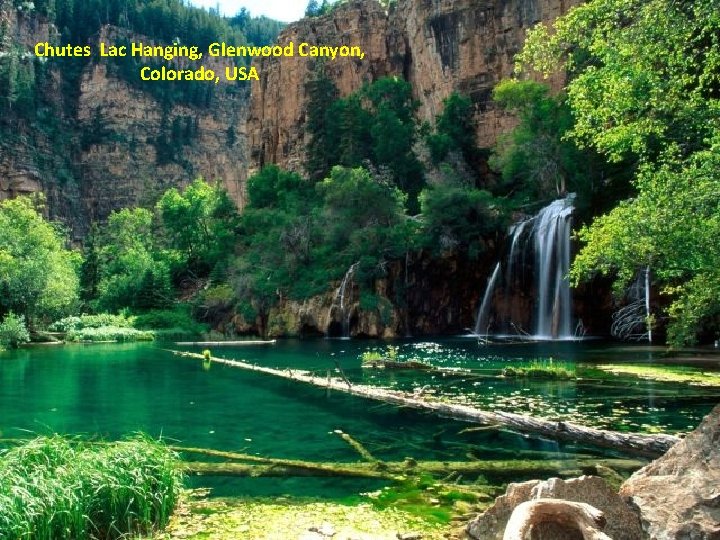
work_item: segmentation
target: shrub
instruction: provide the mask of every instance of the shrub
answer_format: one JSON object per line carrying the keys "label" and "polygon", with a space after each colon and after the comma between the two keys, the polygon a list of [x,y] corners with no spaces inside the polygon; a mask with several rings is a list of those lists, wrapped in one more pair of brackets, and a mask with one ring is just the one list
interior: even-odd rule
{"label": "shrub", "polygon": [[113,540],[130,536],[150,534],[153,529],[165,527],[177,502],[182,479],[176,455],[159,443],[143,438],[103,445],[84,445],[56,437],[39,438],[6,452],[0,461],[0,532],[3,538],[43,540],[66,538],[85,540],[100,538]]}
{"label": "shrub", "polygon": [[96,328],[92,327],[69,331],[66,335],[66,341],[73,342],[97,342],[110,341],[119,342],[142,341],[150,341],[154,340],[155,336],[154,332],[148,331],[138,330],[134,328],[110,326],[104,326]]}
{"label": "shrub", "polygon": [[0,349],[5,347],[16,348],[22,343],[26,343],[30,341],[30,336],[25,323],[25,317],[22,315],[16,315],[10,311],[5,317],[0,324]]}
{"label": "shrub", "polygon": [[51,324],[49,330],[57,332],[66,332],[82,330],[88,328],[113,327],[130,328],[134,326],[135,322],[135,318],[123,313],[116,315],[105,313],[94,315],[84,314],[80,316],[73,316],[64,318]]}

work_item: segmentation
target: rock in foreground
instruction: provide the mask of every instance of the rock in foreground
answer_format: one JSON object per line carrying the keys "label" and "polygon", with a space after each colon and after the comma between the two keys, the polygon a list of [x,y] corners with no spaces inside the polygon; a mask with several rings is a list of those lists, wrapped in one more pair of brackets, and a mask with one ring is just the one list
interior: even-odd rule
{"label": "rock in foreground", "polygon": [[716,406],[697,428],[682,441],[673,446],[666,454],[638,471],[621,487],[620,494],[639,509],[643,529],[652,540],[720,540],[720,406]]}
{"label": "rock in foreground", "polygon": [[[615,540],[639,540],[643,538],[638,517],[608,485],[602,478],[591,476],[584,476],[565,481],[556,477],[545,481],[533,480],[527,482],[509,485],[506,494],[497,498],[494,505],[485,512],[469,523],[467,530],[468,535],[475,540],[502,540],[506,525],[514,509],[523,502],[538,499],[560,499],[589,504],[603,512],[607,523],[603,532]],[[541,540],[577,540],[579,533],[561,529],[557,525],[548,523],[537,527],[532,539]]]}

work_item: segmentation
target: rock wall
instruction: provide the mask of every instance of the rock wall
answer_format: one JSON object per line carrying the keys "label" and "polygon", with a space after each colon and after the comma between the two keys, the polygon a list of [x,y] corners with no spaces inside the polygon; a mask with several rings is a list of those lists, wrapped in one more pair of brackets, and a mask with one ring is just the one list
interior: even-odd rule
{"label": "rock wall", "polygon": [[[340,58],[326,63],[326,73],[336,84],[341,96],[346,96],[362,86],[381,77],[402,72],[404,53],[402,41],[383,8],[375,0],[353,0],[334,10],[331,15],[315,18],[307,18],[288,26],[280,35],[277,41],[283,46],[290,42],[317,44],[360,46],[367,56],[362,60],[355,58]],[[248,140],[251,151],[250,174],[267,164],[274,163],[291,170],[302,171],[305,158],[304,150],[307,144],[304,127],[306,119],[306,83],[317,64],[311,59],[297,55],[292,57],[266,58],[257,63],[261,81],[253,84],[248,127]]]}
{"label": "rock wall", "polygon": [[[104,220],[114,210],[129,206],[150,205],[168,187],[185,185],[200,176],[209,181],[220,181],[239,207],[244,206],[247,163],[245,132],[248,97],[248,86],[217,85],[210,103],[184,105],[177,101],[165,106],[150,87],[134,84],[117,74],[113,66],[94,56],[84,66],[79,78],[68,79],[61,61],[51,63],[47,74],[38,85],[37,119],[30,121],[22,114],[0,119],[0,199],[41,191],[46,194],[48,217],[67,223],[75,240],[81,240],[89,229],[91,222]],[[0,0],[0,22],[4,39],[0,51],[26,55],[22,62],[37,61],[26,57],[37,42],[53,40],[58,31],[40,16],[16,9],[9,0]],[[176,145],[171,159],[162,160],[158,154],[158,137],[171,131],[176,119],[192,126],[192,135]],[[149,37],[128,35],[116,28],[105,26],[94,39],[114,42],[119,38],[153,43]],[[224,70],[223,61],[209,57],[202,63],[210,69]]]}
{"label": "rock wall", "polygon": [[[228,91],[226,85],[219,85],[209,107],[176,104],[169,108],[163,106],[151,93],[114,75],[108,64],[94,61],[86,67],[81,80],[77,112],[77,118],[82,130],[92,130],[95,123],[102,126],[102,139],[82,148],[80,159],[82,182],[82,195],[92,221],[104,220],[113,209],[151,203],[168,187],[185,185],[200,175],[208,181],[219,180],[240,208],[244,205],[246,169],[244,132],[246,101],[242,93]],[[193,133],[188,143],[176,146],[176,158],[169,161],[160,161],[155,140],[177,120],[184,127],[187,121],[192,124]],[[111,27],[104,27],[97,41],[117,42],[119,31]],[[217,72],[223,71],[226,66],[215,58],[210,58],[202,63]],[[236,141],[228,140],[228,129],[235,130]],[[145,84],[175,84],[170,82]]]}
{"label": "rock wall", "polygon": [[[360,88],[363,84],[387,75],[402,75],[412,83],[414,93],[420,104],[419,119],[432,122],[442,110],[442,101],[454,91],[470,96],[473,102],[479,146],[492,147],[498,135],[514,125],[513,117],[497,109],[491,101],[492,88],[502,79],[512,75],[514,57],[521,49],[526,31],[537,22],[553,20],[580,0],[399,0],[396,7],[388,13],[374,0],[355,0],[341,6],[327,16],[304,19],[288,26],[279,39],[279,43],[307,41],[313,43],[360,45],[366,53],[365,60],[346,58],[328,62],[328,73],[344,96]],[[305,83],[313,68],[313,63],[305,57],[261,59],[258,63],[261,81],[253,86],[251,110],[248,122],[248,135],[251,152],[251,172],[271,162],[292,170],[301,171],[304,162],[306,107]],[[554,88],[561,87],[562,77],[550,81]]]}

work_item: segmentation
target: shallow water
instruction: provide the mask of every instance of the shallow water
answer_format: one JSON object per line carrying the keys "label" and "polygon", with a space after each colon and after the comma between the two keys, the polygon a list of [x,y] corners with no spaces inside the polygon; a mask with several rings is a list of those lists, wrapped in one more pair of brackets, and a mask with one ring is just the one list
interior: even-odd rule
{"label": "shallow water", "polygon": [[[578,451],[608,456],[608,452],[576,447],[495,430],[463,433],[468,424],[337,394],[215,364],[206,372],[199,360],[177,357],[161,349],[169,344],[106,344],[32,348],[0,354],[0,437],[14,438],[47,433],[80,434],[115,439],[140,430],[184,445],[250,452],[266,456],[326,461],[359,459],[356,453],[332,431],[340,429],[354,436],[381,460],[401,460],[408,456],[418,459],[466,460],[469,453],[480,459],[533,459],[565,456]],[[406,388],[423,385],[454,399],[463,399],[489,407],[554,417],[564,417],[626,430],[687,429],[695,426],[719,398],[719,389],[639,380],[631,376],[556,382],[501,379],[492,376],[504,366],[538,356],[576,361],[584,369],[601,362],[662,363],[661,350],[629,347],[610,347],[597,343],[557,343],[481,346],[469,338],[397,342],[401,357],[425,359],[437,366],[478,370],[473,377],[409,372],[383,372],[362,370],[360,353],[382,345],[365,341],[281,341],[274,345],[213,349],[213,355],[242,359],[273,367],[289,367],[325,373],[339,364],[350,380]],[[256,495],[291,494],[340,497],[377,486],[372,482],[331,479],[248,479],[211,481],[219,493]],[[720,369],[720,360],[703,355],[704,369]]]}

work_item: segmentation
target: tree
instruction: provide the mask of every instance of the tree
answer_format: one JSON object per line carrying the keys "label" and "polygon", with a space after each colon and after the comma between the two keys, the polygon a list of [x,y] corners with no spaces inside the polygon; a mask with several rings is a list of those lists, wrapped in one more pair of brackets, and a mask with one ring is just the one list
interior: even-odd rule
{"label": "tree", "polygon": [[[593,149],[580,149],[574,140],[569,140],[566,136],[573,127],[573,115],[562,93],[552,97],[547,86],[533,81],[504,80],[494,89],[493,98],[504,108],[518,116],[519,125],[509,133],[500,137],[490,160],[491,167],[501,173],[504,191],[512,193],[520,204],[564,195],[570,192],[578,193],[581,204],[589,202],[593,190],[601,189],[611,197],[628,186],[628,175],[613,171]],[[623,171],[631,168],[626,166]]]}
{"label": "tree", "polygon": [[436,119],[436,133],[429,135],[427,139],[433,161],[438,163],[444,160],[451,149],[456,149],[460,151],[467,162],[473,164],[478,156],[478,149],[476,144],[475,127],[473,123],[473,117],[472,102],[469,98],[453,91],[449,97],[443,100],[443,111]]}
{"label": "tree", "polygon": [[0,288],[0,314],[12,311],[23,316],[30,325],[57,318],[70,313],[78,301],[79,283],[77,272],[80,262],[79,253],[65,248],[65,238],[58,228],[46,221],[38,210],[35,202],[27,196],[0,202]]}
{"label": "tree", "polygon": [[546,73],[565,64],[572,77],[566,92],[575,122],[568,134],[581,145],[591,146],[611,160],[634,159],[639,165],[633,182],[638,193],[579,233],[585,245],[573,266],[573,277],[576,282],[598,272],[615,276],[620,290],[642,265],[651,266],[656,283],[673,299],[668,312],[670,317],[669,338],[673,344],[691,343],[701,336],[717,338],[720,254],[717,247],[720,218],[720,52],[720,21],[715,0],[676,2],[669,0],[594,0],[571,11],[555,23],[553,31],[542,25],[531,31],[520,60]]}
{"label": "tree", "polygon": [[333,133],[337,133],[336,117],[331,114],[331,104],[339,97],[337,88],[326,72],[324,63],[318,61],[313,77],[305,84],[308,97],[308,103],[306,129],[309,139],[307,150],[307,157],[306,170],[312,180],[318,180],[324,178],[328,173],[330,169],[336,162],[336,156],[334,146],[336,141],[331,138]]}
{"label": "tree", "polygon": [[153,215],[149,210],[141,208],[117,210],[111,214],[105,227],[102,231],[98,249],[99,276],[97,307],[103,310],[116,311],[123,308],[140,309],[148,309],[167,306],[174,298],[170,273],[172,254],[162,250],[155,242],[156,235],[153,229]]}
{"label": "tree", "polygon": [[233,251],[238,220],[236,207],[225,191],[219,185],[213,186],[201,179],[197,179],[182,191],[172,188],[165,192],[156,205],[162,224],[166,248],[177,251],[183,273],[188,273],[197,277],[205,277],[220,263],[227,259]]}
{"label": "tree", "polygon": [[305,13],[305,17],[317,17],[320,13],[320,3],[316,0],[310,0],[306,8]]}

